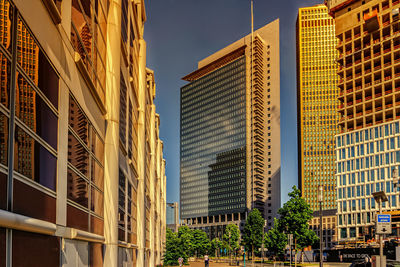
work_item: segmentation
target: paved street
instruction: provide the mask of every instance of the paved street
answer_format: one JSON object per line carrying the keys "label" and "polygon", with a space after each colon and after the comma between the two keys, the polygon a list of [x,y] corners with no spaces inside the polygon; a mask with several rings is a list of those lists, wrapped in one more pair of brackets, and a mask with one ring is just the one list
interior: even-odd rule
{"label": "paved street", "polygon": [[[347,263],[324,263],[324,267],[347,267],[351,264]],[[209,265],[209,267],[228,267],[231,266],[227,263],[221,263],[211,262]],[[189,266],[192,267],[205,267],[204,262],[191,262]],[[255,263],[254,266],[255,267],[266,267],[275,266],[272,264],[263,264],[265,265]],[[246,266],[248,267],[252,267],[251,263],[246,262]],[[312,265],[306,265],[309,266],[319,266],[319,263],[316,263]],[[282,265],[276,264],[277,267],[280,266],[284,266]],[[243,262],[241,262],[240,266],[243,266]],[[291,265],[294,266],[294,265],[295,264]]]}

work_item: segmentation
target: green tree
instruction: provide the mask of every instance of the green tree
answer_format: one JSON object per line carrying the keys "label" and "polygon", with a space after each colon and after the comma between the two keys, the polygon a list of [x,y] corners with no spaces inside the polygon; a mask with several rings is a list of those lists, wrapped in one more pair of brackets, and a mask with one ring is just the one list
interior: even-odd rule
{"label": "green tree", "polygon": [[278,221],[275,217],[274,222],[274,227],[268,231],[269,232],[265,234],[264,239],[264,244],[267,249],[275,255],[277,256],[283,254],[283,252],[287,244],[287,236],[283,233],[279,231],[277,227],[278,225]]}
{"label": "green tree", "polygon": [[206,233],[200,230],[194,230],[193,233],[193,240],[192,238],[193,249],[197,257],[201,255],[203,256],[204,255],[211,249],[211,244],[208,238]]}
{"label": "green tree", "polygon": [[180,244],[182,251],[184,251],[188,256],[189,257],[194,256],[194,252],[193,235],[193,231],[187,226],[180,226],[178,230],[178,237],[180,240]]}
{"label": "green tree", "polygon": [[278,221],[278,229],[281,233],[285,232],[293,235],[295,242],[296,248],[303,249],[308,246],[312,245],[319,240],[317,236],[316,236],[315,232],[309,229],[309,222],[312,218],[313,212],[310,207],[306,202],[301,196],[300,190],[296,186],[292,186],[292,191],[288,194],[290,198],[278,211],[280,217]]}
{"label": "green tree", "polygon": [[249,214],[246,220],[246,221],[243,232],[243,237],[242,235],[244,245],[246,246],[246,251],[251,251],[252,259],[254,259],[254,251],[258,250],[261,246],[263,240],[263,236],[264,220],[261,215],[260,211],[257,209],[253,209]]}
{"label": "green tree", "polygon": [[226,245],[228,250],[230,253],[230,258],[232,252],[237,250],[239,247],[240,232],[239,227],[235,224],[228,224],[226,228],[223,237],[223,239]]}
{"label": "green tree", "polygon": [[215,255],[216,256],[218,256],[220,250],[223,246],[223,244],[221,240],[218,237],[214,238],[211,242],[211,249]]}
{"label": "green tree", "polygon": [[174,266],[179,264],[178,261],[179,257],[182,257],[184,260],[184,262],[187,262],[188,256],[184,250],[183,252],[181,245],[181,241],[178,237],[178,233],[174,233],[169,229],[167,227],[166,236],[165,251],[163,259],[165,265],[170,265]]}

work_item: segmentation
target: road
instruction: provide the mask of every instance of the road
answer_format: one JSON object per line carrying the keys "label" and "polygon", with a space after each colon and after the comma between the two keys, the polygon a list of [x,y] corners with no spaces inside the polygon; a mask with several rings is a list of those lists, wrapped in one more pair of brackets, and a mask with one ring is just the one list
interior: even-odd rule
{"label": "road", "polygon": [[[351,264],[349,263],[324,263],[324,267],[347,267]],[[209,267],[233,267],[226,263],[222,263],[210,262]],[[205,267],[204,262],[191,262],[189,266],[192,267]],[[263,265],[255,263],[254,266],[255,267],[270,267],[275,266],[272,264],[267,264]],[[246,267],[253,267],[251,264],[251,263],[246,262]],[[319,263],[315,263],[315,265],[307,265],[312,267],[315,266],[315,267],[319,266]],[[282,265],[276,264],[276,267],[280,266],[284,266]],[[243,262],[241,262],[240,266],[243,266]],[[291,265],[294,266],[294,265],[295,264]]]}

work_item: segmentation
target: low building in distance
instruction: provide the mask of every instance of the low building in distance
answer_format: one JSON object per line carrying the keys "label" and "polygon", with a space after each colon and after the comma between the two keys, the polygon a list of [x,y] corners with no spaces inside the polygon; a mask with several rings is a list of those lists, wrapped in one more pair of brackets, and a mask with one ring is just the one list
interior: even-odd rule
{"label": "low building in distance", "polygon": [[173,202],[175,203],[167,203],[166,212],[166,218],[167,228],[171,229],[173,232],[177,232],[180,225],[179,220],[179,206],[177,202]]}

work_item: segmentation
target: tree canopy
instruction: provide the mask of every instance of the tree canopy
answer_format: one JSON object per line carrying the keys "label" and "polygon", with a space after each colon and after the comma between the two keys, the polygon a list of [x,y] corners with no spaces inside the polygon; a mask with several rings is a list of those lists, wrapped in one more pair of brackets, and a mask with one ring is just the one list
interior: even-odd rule
{"label": "tree canopy", "polygon": [[253,209],[249,214],[246,220],[246,221],[243,232],[242,239],[247,251],[251,251],[252,253],[260,248],[263,241],[263,236],[264,220],[259,210],[257,209]]}
{"label": "tree canopy", "polygon": [[293,234],[293,236],[296,241],[298,248],[302,249],[312,245],[319,240],[314,231],[309,228],[309,222],[312,218],[313,211],[311,209],[308,203],[301,197],[301,192],[296,186],[292,186],[292,191],[288,194],[290,198],[278,211],[280,217],[277,221],[277,225],[279,232],[284,233]]}
{"label": "tree canopy", "polygon": [[277,229],[278,223],[276,217],[274,220],[274,227],[268,231],[269,232],[265,234],[264,239],[264,244],[265,246],[268,250],[276,255],[278,255],[282,254],[287,244],[287,236],[282,232],[281,232]]}

